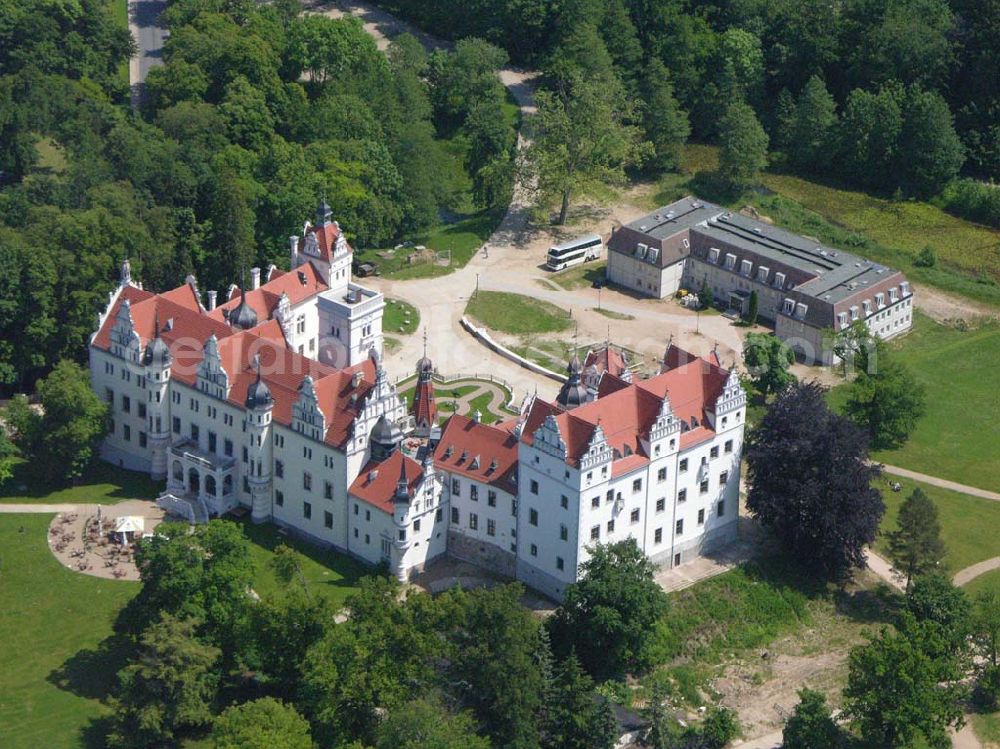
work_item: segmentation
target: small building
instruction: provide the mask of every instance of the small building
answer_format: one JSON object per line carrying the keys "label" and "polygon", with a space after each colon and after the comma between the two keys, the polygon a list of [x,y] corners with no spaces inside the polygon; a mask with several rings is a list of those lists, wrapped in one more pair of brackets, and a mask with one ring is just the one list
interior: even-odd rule
{"label": "small building", "polygon": [[110,535],[113,542],[120,544],[129,544],[143,537],[145,525],[143,516],[122,516],[115,519],[115,526]]}

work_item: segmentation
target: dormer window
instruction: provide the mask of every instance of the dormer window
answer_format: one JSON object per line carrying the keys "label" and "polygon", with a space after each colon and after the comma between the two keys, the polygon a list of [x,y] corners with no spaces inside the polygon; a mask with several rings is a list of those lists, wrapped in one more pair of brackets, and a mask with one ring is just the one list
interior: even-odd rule
{"label": "dormer window", "polygon": [[785,281],[786,277],[784,273],[776,272],[774,279],[774,286],[779,289],[783,289],[785,285]]}
{"label": "dormer window", "polygon": [[741,275],[748,277],[751,275],[753,263],[749,260],[741,260],[741,266],[740,271]]}
{"label": "dormer window", "polygon": [[900,286],[901,292],[903,297],[906,297],[910,295],[910,286],[909,282],[901,282]]}
{"label": "dormer window", "polygon": [[783,306],[782,310],[783,314],[791,316],[793,314],[795,307],[795,303],[793,299],[787,298],[783,301]]}
{"label": "dormer window", "polygon": [[899,292],[897,287],[892,287],[889,291],[889,296],[890,302],[894,303],[898,301],[899,297]]}
{"label": "dormer window", "polygon": [[859,309],[856,305],[851,307],[850,308],[850,318],[852,322],[859,319]]}
{"label": "dormer window", "polygon": [[763,266],[759,266],[757,272],[757,281],[761,283],[766,283],[769,275],[769,268]]}
{"label": "dormer window", "polygon": [[731,253],[727,253],[725,257],[725,268],[728,270],[734,270],[736,261],[736,256]]}
{"label": "dormer window", "polygon": [[872,314],[872,304],[870,300],[864,300],[862,304],[866,318]]}
{"label": "dormer window", "polygon": [[795,311],[795,317],[799,319],[804,319],[806,315],[808,309],[807,305],[801,303],[797,303]]}
{"label": "dormer window", "polygon": [[635,251],[634,256],[639,259],[644,259],[647,253],[648,247],[645,243],[638,243]]}
{"label": "dormer window", "polygon": [[708,261],[713,264],[717,264],[719,259],[720,254],[720,250],[717,248],[712,248],[709,250]]}
{"label": "dormer window", "polygon": [[846,328],[848,325],[848,317],[846,312],[839,312],[838,315],[838,321],[841,328]]}
{"label": "dormer window", "polygon": [[884,293],[876,293],[875,298],[876,306],[880,309],[885,306],[885,297]]}

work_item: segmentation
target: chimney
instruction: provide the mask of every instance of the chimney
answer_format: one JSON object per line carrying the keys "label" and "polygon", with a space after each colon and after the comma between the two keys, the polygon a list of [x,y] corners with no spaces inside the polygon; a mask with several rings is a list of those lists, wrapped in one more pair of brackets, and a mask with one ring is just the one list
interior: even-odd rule
{"label": "chimney", "polygon": [[299,238],[298,236],[293,235],[289,237],[291,260],[291,265],[290,267],[294,269],[297,265]]}
{"label": "chimney", "polygon": [[208,304],[208,311],[211,311],[215,309],[217,304],[217,290],[207,290]]}
{"label": "chimney", "polygon": [[260,286],[261,274],[261,270],[259,267],[251,268],[251,289],[258,289]]}

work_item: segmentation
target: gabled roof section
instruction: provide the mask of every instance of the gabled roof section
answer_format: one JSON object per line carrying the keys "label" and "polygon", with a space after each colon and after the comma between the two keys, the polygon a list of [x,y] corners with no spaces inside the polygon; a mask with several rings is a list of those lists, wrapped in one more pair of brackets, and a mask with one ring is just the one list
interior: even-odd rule
{"label": "gabled roof section", "polygon": [[512,494],[516,492],[517,452],[518,442],[509,429],[477,422],[465,416],[456,414],[451,416],[444,426],[441,437],[434,454],[434,463],[438,469],[461,475],[498,488]]}
{"label": "gabled roof section", "polygon": [[[674,415],[685,422],[691,432],[703,433],[706,438],[712,434],[706,413],[712,410],[726,383],[728,372],[707,360],[695,357],[692,361],[678,365],[650,379],[631,384],[610,376],[603,377],[597,399],[567,413],[536,398],[526,420],[520,440],[532,445],[534,433],[549,415],[553,415],[566,448],[567,463],[575,465],[586,451],[595,428],[600,425],[608,443],[615,452],[617,461],[643,455],[643,440],[648,439],[651,427],[659,415],[664,397],[668,396]],[[617,473],[623,469],[616,464],[613,470]],[[696,439],[696,434],[686,440]]]}
{"label": "gabled roof section", "polygon": [[409,492],[411,496],[418,490],[424,479],[423,468],[418,462],[396,450],[385,460],[381,462],[370,461],[362,470],[348,490],[351,495],[384,512],[392,514],[394,510],[394,498],[404,465]]}

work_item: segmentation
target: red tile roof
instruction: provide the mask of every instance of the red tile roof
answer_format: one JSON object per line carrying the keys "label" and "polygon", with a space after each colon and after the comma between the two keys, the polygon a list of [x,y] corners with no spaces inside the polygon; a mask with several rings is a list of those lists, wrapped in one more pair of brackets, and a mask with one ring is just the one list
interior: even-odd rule
{"label": "red tile roof", "polygon": [[509,429],[477,422],[465,416],[454,414],[447,421],[434,454],[435,466],[439,469],[464,476],[498,488],[509,493],[516,493],[517,441]]}
{"label": "red tile roof", "polygon": [[309,229],[309,233],[315,234],[321,257],[324,261],[329,262],[333,255],[337,238],[340,233],[338,224],[333,222],[320,226],[313,226]]}
{"label": "red tile roof", "polygon": [[[620,460],[642,454],[641,439],[646,437],[659,412],[664,395],[669,395],[672,412],[695,432],[702,432],[707,439],[713,433],[707,426],[706,412],[712,409],[726,382],[729,373],[704,359],[695,358],[687,363],[676,361],[677,366],[650,379],[631,384],[614,377],[603,378],[597,399],[567,412],[538,399],[533,403],[522,432],[522,441],[531,445],[534,433],[550,413],[554,415],[567,449],[567,461],[574,465],[587,449],[595,428],[599,423],[609,444],[616,452]],[[682,443],[700,440],[700,436],[682,437]]]}
{"label": "red tile roof", "polygon": [[[134,327],[143,348],[154,334],[155,318],[159,317],[162,337],[169,347],[173,358],[172,378],[194,387],[205,341],[213,334],[217,337],[220,360],[230,380],[229,402],[243,408],[248,387],[257,378],[253,362],[255,354],[260,357],[262,379],[270,389],[274,400],[273,421],[287,426],[291,424],[293,407],[299,398],[298,389],[307,374],[311,376],[327,428],[325,442],[341,449],[350,436],[351,426],[375,381],[375,365],[370,359],[352,367],[340,370],[323,364],[288,349],[280,326],[275,320],[267,320],[248,332],[235,330],[211,313],[195,311],[172,300],[183,295],[171,293],[159,295],[128,286],[122,292],[94,339],[93,346],[106,350],[110,347],[110,333],[123,300],[129,300]],[[361,382],[354,388],[353,374],[361,371]]]}
{"label": "red tile roof", "polygon": [[[261,322],[271,317],[283,293],[287,294],[290,303],[294,305],[325,291],[329,288],[322,276],[311,263],[306,263],[290,272],[272,275],[272,279],[258,288],[246,292],[247,303],[254,311]],[[240,291],[234,286],[228,300],[210,313],[213,318],[224,321],[223,310],[232,310],[240,305]]]}
{"label": "red tile roof", "polygon": [[598,372],[608,373],[616,377],[621,377],[627,370],[627,366],[623,354],[609,345],[606,345],[599,349],[589,351],[583,366],[584,372],[591,366],[596,368]]}
{"label": "red tile roof", "polygon": [[434,384],[432,380],[424,382],[418,382],[414,391],[414,399],[410,410],[418,426],[428,427],[434,425],[437,417],[437,408],[434,396]]}
{"label": "red tile roof", "polygon": [[396,450],[385,460],[381,462],[370,461],[362,470],[349,489],[351,495],[383,511],[391,514],[394,510],[393,500],[400,479],[401,467],[405,463],[408,486],[411,498],[423,480],[423,469],[419,463]]}

